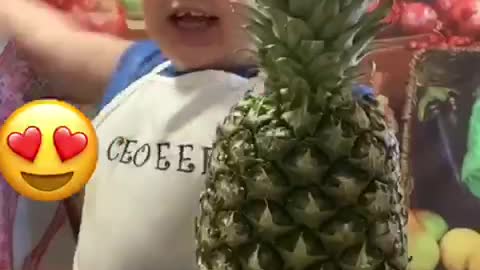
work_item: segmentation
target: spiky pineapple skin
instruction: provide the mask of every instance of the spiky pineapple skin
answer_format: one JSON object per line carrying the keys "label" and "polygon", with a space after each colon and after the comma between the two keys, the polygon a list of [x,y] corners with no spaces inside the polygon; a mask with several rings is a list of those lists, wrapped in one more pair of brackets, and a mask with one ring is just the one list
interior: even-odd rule
{"label": "spiky pineapple skin", "polygon": [[[361,132],[351,146],[351,156],[328,157],[334,142],[343,139],[341,134],[327,138],[321,135],[328,123],[318,130],[318,135],[299,140],[294,137],[290,127],[282,120],[265,98],[251,96],[234,108],[218,131],[218,136],[213,150],[210,170],[206,185],[206,190],[201,197],[201,215],[197,221],[198,258],[201,269],[249,269],[268,270],[299,269],[346,269],[385,269],[405,270],[407,265],[406,236],[406,212],[401,203],[402,196],[399,184],[398,149],[397,141],[387,128],[383,116],[374,104],[358,103],[356,110],[364,113],[364,127],[356,126]],[[339,123],[351,123],[353,114],[346,112],[335,119]]]}
{"label": "spiky pineapple skin", "polygon": [[[351,70],[356,70],[351,64],[339,65],[337,61],[330,62],[333,72],[320,78],[307,74],[284,69],[293,66],[304,67],[309,60],[298,56],[278,56],[278,52],[287,51],[273,48],[282,43],[292,51],[300,42],[290,39],[290,46],[274,29],[273,32],[260,34],[259,55],[267,75],[266,86],[268,94],[260,96],[248,94],[230,113],[218,130],[212,153],[205,189],[200,198],[201,213],[196,221],[197,257],[200,270],[405,270],[408,262],[406,228],[407,216],[400,184],[399,153],[397,140],[387,126],[384,117],[376,102],[367,98],[352,98]],[[261,0],[267,6],[287,0]],[[319,58],[335,51],[328,45]],[[339,0],[347,8],[357,1]],[[350,53],[359,42],[350,42],[350,48]],[[309,40],[307,47],[317,50]],[[359,32],[371,25],[364,24]],[[330,33],[330,40],[338,40]],[[266,30],[263,25],[257,31]],[[272,62],[280,65],[272,68]],[[272,42],[272,34],[277,40]]]}

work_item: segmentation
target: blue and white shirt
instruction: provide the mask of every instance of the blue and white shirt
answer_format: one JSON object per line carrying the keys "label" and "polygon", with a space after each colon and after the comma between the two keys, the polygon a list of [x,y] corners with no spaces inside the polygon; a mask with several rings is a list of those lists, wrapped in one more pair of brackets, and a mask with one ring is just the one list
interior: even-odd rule
{"label": "blue and white shirt", "polygon": [[[94,121],[99,139],[99,161],[94,178],[87,184],[78,246],[74,261],[74,270],[186,270],[195,269],[194,217],[198,214],[199,195],[203,187],[207,163],[216,127],[228,113],[230,108],[243,97],[250,84],[247,72],[231,73],[215,70],[198,71],[193,73],[177,73],[153,42],[142,42],[134,45],[125,53],[108,89],[100,112]],[[368,88],[360,87],[357,93],[370,95]]]}

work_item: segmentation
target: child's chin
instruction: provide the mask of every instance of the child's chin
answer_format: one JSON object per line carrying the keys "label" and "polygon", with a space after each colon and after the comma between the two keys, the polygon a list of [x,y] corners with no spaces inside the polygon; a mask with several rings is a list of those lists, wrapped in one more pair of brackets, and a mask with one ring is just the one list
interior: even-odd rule
{"label": "child's chin", "polygon": [[178,43],[184,46],[196,47],[201,46],[201,47],[206,46],[211,46],[216,44],[220,42],[221,34],[220,28],[216,25],[212,25],[207,27],[197,28],[193,28],[180,27],[173,24],[173,31],[175,36]]}
{"label": "child's chin", "polygon": [[181,58],[175,58],[174,64],[177,70],[182,71],[188,71],[210,69],[220,69],[224,68],[224,59],[218,59],[221,58],[218,54],[212,54],[212,51],[206,50],[199,50],[193,51],[187,54],[181,54]]}

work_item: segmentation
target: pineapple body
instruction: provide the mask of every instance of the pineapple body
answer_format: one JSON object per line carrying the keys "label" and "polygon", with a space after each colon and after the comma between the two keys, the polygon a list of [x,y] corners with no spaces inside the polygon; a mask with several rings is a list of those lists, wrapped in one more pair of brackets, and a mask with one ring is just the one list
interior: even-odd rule
{"label": "pineapple body", "polygon": [[260,96],[248,95],[232,110],[218,130],[213,150],[205,189],[200,198],[201,213],[196,222],[197,252],[198,263],[201,269],[217,270],[405,270],[407,263],[406,215],[400,185],[398,143],[386,125],[384,116],[375,101],[352,97],[352,88],[358,63],[365,54],[385,11],[380,9],[368,17],[364,16],[369,0],[259,0],[253,14],[252,32],[256,38],[261,66],[267,76],[265,83],[266,95]]}

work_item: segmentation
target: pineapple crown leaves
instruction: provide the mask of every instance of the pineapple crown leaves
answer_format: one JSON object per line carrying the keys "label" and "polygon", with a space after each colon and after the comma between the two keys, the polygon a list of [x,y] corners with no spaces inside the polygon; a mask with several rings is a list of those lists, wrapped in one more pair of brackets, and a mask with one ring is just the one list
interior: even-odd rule
{"label": "pineapple crown leaves", "polygon": [[251,15],[250,24],[246,26],[255,40],[260,66],[266,75],[266,86],[267,94],[273,94],[285,112],[282,118],[293,126],[297,135],[308,133],[315,122],[319,120],[323,112],[353,103],[355,99],[351,98],[351,85],[361,75],[357,67],[372,48],[371,43],[382,26],[381,21],[386,15],[393,4],[393,0],[386,1],[378,8],[367,15],[367,10],[372,0],[255,0],[255,4],[251,6],[246,6]]}
{"label": "pineapple crown leaves", "polygon": [[[367,16],[365,15],[371,0],[256,0],[256,5],[249,7],[252,22],[246,27],[253,35],[256,41],[261,65],[273,80],[293,76],[306,76],[313,79],[308,82],[316,87],[327,79],[340,81],[349,75],[347,70],[358,65],[364,56],[368,53],[370,44],[381,25],[381,21],[386,15],[392,4],[392,0],[388,1]],[[325,86],[332,89],[340,84],[328,82]]]}

